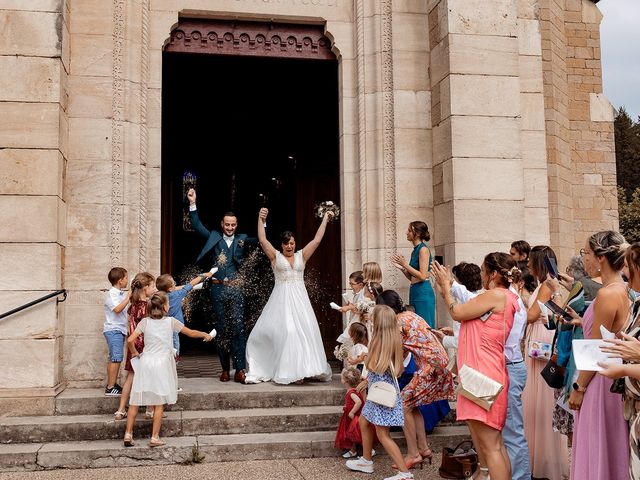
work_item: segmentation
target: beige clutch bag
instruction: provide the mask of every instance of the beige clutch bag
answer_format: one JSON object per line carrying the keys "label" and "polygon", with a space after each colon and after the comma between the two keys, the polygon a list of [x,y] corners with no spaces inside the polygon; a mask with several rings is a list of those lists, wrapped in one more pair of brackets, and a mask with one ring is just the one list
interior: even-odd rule
{"label": "beige clutch bag", "polygon": [[459,378],[459,383],[457,389],[457,393],[470,400],[488,411],[491,407],[504,387],[505,386],[482,373],[464,364],[458,372]]}

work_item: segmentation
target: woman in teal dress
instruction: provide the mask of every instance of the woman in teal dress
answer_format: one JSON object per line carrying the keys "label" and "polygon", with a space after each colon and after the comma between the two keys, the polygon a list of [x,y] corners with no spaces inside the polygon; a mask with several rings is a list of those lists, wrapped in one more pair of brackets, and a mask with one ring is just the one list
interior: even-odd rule
{"label": "woman in teal dress", "polygon": [[[407,238],[414,246],[409,262],[401,254],[395,253],[391,258],[392,263],[399,269],[411,283],[409,295],[409,304],[415,309],[415,313],[426,321],[430,328],[435,328],[436,323],[435,314],[435,294],[430,282],[432,257],[431,252],[426,243],[431,239],[427,223],[420,221],[414,221],[409,224],[407,232]],[[425,428],[427,433],[431,433],[437,424],[449,413],[450,409],[448,401],[443,400],[418,407],[424,419]],[[401,389],[410,381],[417,368],[412,357],[399,381]]]}
{"label": "woman in teal dress", "polygon": [[414,246],[411,257],[408,263],[405,257],[397,253],[391,256],[391,262],[400,270],[411,283],[409,297],[409,304],[414,307],[416,314],[425,320],[431,328],[435,328],[435,294],[430,282],[432,256],[430,250],[426,244],[430,239],[430,235],[427,224],[421,221],[414,221],[409,224],[407,232],[407,238]]}

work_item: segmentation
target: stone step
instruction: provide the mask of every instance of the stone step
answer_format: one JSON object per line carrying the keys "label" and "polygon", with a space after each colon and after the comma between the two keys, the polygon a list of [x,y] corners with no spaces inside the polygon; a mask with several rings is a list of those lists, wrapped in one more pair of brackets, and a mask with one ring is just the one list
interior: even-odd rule
{"label": "stone step", "polygon": [[[264,433],[317,431],[336,429],[342,412],[342,407],[329,405],[279,408],[260,408],[225,410],[169,411],[162,423],[162,435],[166,437],[201,435],[255,434]],[[38,417],[12,417],[0,418],[0,443],[42,443],[49,442],[116,439],[123,437],[126,420],[116,422],[111,415],[55,415]],[[136,423],[136,430],[140,436],[150,435],[151,421],[139,414]]]}
{"label": "stone step", "polygon": [[[212,435],[166,437],[167,446],[152,449],[147,446],[148,438],[138,436],[134,447],[124,448],[121,440],[103,440],[76,442],[31,443],[7,445],[0,445],[0,471],[26,471],[68,468],[80,469],[89,468],[158,465],[167,464],[251,460],[324,457],[336,456],[340,453],[333,446],[335,431],[294,432],[262,434]],[[452,446],[469,437],[468,429],[463,426],[437,427],[429,437],[431,447],[436,451],[441,451],[444,446]],[[402,447],[404,442],[400,431],[392,434]],[[378,452],[383,453],[382,447],[378,446]]]}
{"label": "stone step", "polygon": [[[331,382],[310,382],[300,385],[276,385],[272,383],[265,383],[254,385],[244,385],[232,382],[223,383],[216,379],[206,378],[181,378],[178,385],[184,390],[179,392],[177,404],[170,407],[172,411],[224,410],[258,408],[278,408],[298,406],[343,406],[345,390],[337,374]],[[105,397],[103,389],[78,389],[68,388],[56,397],[56,415],[89,415],[112,414],[118,409],[119,397]]]}

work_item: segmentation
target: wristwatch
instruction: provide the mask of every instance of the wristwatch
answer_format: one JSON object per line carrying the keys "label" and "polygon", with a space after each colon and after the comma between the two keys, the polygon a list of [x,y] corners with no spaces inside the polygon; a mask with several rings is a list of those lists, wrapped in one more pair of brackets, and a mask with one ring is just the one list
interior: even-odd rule
{"label": "wristwatch", "polygon": [[573,388],[573,390],[583,393],[586,391],[586,387],[582,387],[576,382],[574,382],[572,386]]}

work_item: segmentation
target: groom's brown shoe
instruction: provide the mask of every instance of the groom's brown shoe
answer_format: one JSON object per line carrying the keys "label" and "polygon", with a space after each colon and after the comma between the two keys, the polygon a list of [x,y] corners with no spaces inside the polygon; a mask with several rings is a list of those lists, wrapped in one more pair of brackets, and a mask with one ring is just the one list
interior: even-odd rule
{"label": "groom's brown shoe", "polygon": [[226,382],[230,381],[230,376],[229,371],[225,371],[223,370],[219,378],[221,382]]}
{"label": "groom's brown shoe", "polygon": [[244,371],[245,370],[237,370],[234,376],[234,381],[240,383],[244,384],[245,383],[246,375]]}

